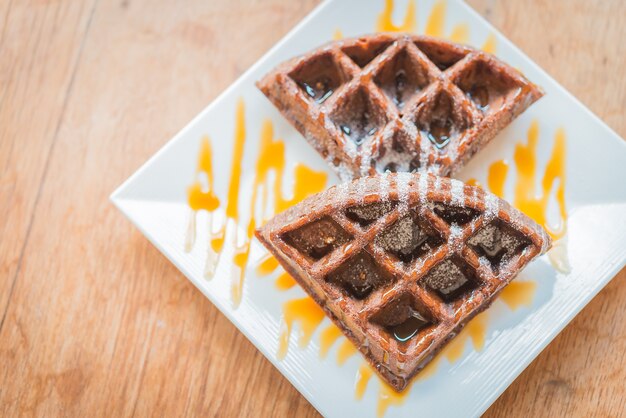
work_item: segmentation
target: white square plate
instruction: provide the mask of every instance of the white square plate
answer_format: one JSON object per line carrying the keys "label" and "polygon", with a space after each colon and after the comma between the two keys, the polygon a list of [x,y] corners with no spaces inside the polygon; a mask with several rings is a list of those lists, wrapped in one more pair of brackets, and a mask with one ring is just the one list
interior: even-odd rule
{"label": "white square plate", "polygon": [[[279,291],[273,280],[282,273],[278,269],[266,277],[259,277],[255,268],[267,253],[254,239],[245,271],[240,305],[233,302],[231,289],[238,281],[238,268],[233,263],[235,239],[245,239],[262,124],[269,119],[274,125],[274,138],[281,138],[285,145],[286,165],[283,175],[283,194],[289,197],[294,180],[293,170],[298,163],[328,175],[328,186],[338,181],[323,161],[256,88],[254,83],[278,63],[328,41],[340,31],[346,37],[374,32],[386,1],[331,0],[324,2],[111,195],[114,203],[241,331],[324,416],[452,416],[472,416],[481,414],[581,309],[626,263],[626,145],[620,138],[463,2],[424,0],[413,4],[417,9],[416,32],[439,31],[444,36],[466,36],[468,44],[493,48],[500,58],[523,71],[528,78],[544,88],[547,95],[518,118],[469,163],[457,177],[466,180],[473,177],[486,184],[489,164],[502,159],[511,161],[503,195],[512,202],[519,178],[513,158],[517,143],[525,144],[529,128],[534,122],[539,131],[536,151],[537,175],[532,178],[538,191],[555,143],[555,133],[562,129],[566,137],[565,177],[556,180],[555,187],[563,181],[568,215],[566,240],[561,240],[552,254],[534,261],[516,280],[527,284],[518,288],[518,294],[499,300],[458,339],[453,352],[449,350],[402,396],[395,396],[383,388],[377,378],[366,379],[359,371],[365,360],[338,339],[325,356],[320,355],[321,337],[330,326],[327,318],[310,321],[311,340],[299,345],[297,335],[306,331],[307,322],[293,321],[286,357],[278,359],[279,336],[286,331],[284,312],[290,301],[307,297],[298,286]],[[203,273],[211,240],[208,211],[200,211],[194,217],[187,201],[187,189],[197,178],[196,163],[203,138],[210,137],[213,149],[214,191],[221,204],[213,213],[214,226],[225,222],[234,141],[237,103],[241,100],[245,107],[245,145],[242,158],[235,161],[242,169],[239,187],[239,222],[229,221],[224,246],[213,279],[206,279]],[[394,22],[403,22],[405,11],[411,17],[411,0],[397,0],[393,14]],[[553,225],[558,219],[557,200],[549,196],[548,218]],[[189,220],[195,219],[195,245],[186,252],[185,241],[192,236]],[[557,270],[552,263],[567,259],[571,268]],[[356,383],[366,392],[359,400],[355,395]]]}

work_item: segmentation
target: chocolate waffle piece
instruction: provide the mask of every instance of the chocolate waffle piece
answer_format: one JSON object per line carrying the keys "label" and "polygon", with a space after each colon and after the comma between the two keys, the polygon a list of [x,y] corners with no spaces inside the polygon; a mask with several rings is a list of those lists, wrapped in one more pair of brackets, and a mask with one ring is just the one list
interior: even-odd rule
{"label": "chocolate waffle piece", "polygon": [[332,42],[304,55],[281,64],[257,83],[258,87],[337,172],[344,181],[363,176],[386,172],[426,172],[443,176],[450,176],[517,116],[543,95],[542,91],[513,68],[487,53],[441,39],[407,34],[377,34]]}
{"label": "chocolate waffle piece", "polygon": [[255,233],[258,238],[355,345],[384,379],[398,391],[404,389],[410,380],[475,315],[489,306],[499,292],[534,258],[547,250],[551,242],[545,231],[528,217],[494,195],[456,180],[424,174],[402,173],[386,173],[345,183],[313,196],[273,218]]}

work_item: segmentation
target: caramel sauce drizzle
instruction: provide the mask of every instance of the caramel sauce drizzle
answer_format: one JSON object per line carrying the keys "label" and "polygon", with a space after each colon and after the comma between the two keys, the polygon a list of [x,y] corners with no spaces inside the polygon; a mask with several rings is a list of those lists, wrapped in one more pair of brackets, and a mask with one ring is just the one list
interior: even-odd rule
{"label": "caramel sauce drizzle", "polygon": [[229,186],[228,191],[228,197],[226,209],[226,216],[238,224],[239,210],[238,212],[239,195],[241,172],[242,172],[241,163],[243,155],[246,137],[245,120],[245,106],[242,98],[237,103],[235,119],[235,127],[233,153]]}
{"label": "caramel sauce drizzle", "polygon": [[567,274],[571,272],[571,266],[569,261],[568,254],[567,235],[565,235],[557,241],[554,241],[551,250],[547,253],[549,261],[554,268],[560,273]]}
{"label": "caramel sauce drizzle", "polygon": [[324,359],[327,355],[330,349],[339,338],[343,336],[341,331],[336,325],[332,324],[322,331],[320,337],[320,357]]}
{"label": "caramel sauce drizzle", "polygon": [[[240,99],[236,106],[233,153],[225,214],[227,220],[216,228],[212,224],[212,212],[219,208],[220,202],[214,192],[211,142],[207,137],[202,139],[198,160],[195,181],[187,188],[187,202],[192,211],[186,236],[185,249],[190,252],[195,242],[196,230],[196,213],[201,209],[209,212],[209,222],[210,238],[204,272],[205,277],[210,278],[214,275],[225,242],[227,229],[234,229],[233,244],[235,248],[231,273],[231,297],[235,308],[241,303],[244,277],[248,262],[253,235],[257,224],[257,208],[262,221],[276,212],[282,211],[310,195],[323,190],[327,180],[327,173],[315,171],[301,164],[295,167],[293,193],[292,198],[284,197],[282,191],[285,166],[285,151],[284,142],[273,139],[273,125],[268,119],[263,123],[260,141],[260,148],[256,164],[252,195],[250,201],[250,218],[246,229],[242,234],[237,226],[241,223],[239,202],[243,159],[246,140],[245,111],[244,101]],[[257,268],[262,272],[272,272],[279,264],[274,258],[268,258]],[[286,273],[277,279],[277,286],[282,289],[288,289],[296,284]],[[274,198],[273,212],[268,206],[269,176],[270,171],[274,171],[274,181],[271,188]],[[206,188],[202,183],[202,174],[206,175]]]}
{"label": "caramel sauce drizzle", "polygon": [[405,401],[412,388],[412,383],[402,392],[398,393],[390,386],[385,382],[379,379],[380,383],[380,389],[378,394],[377,415],[380,418],[384,416],[387,410],[391,406],[398,406],[402,405]]}
{"label": "caramel sauce drizzle", "polygon": [[368,383],[374,373],[369,363],[362,363],[357,372],[355,383],[355,399],[359,400],[363,398]]}
{"label": "caramel sauce drizzle", "polygon": [[285,291],[290,289],[296,285],[296,281],[288,273],[284,272],[283,273],[279,275],[275,282],[275,286],[281,291]]}
{"label": "caramel sauce drizzle", "polygon": [[337,356],[337,364],[340,366],[344,364],[348,359],[357,353],[357,349],[351,341],[346,338],[344,338],[341,344],[338,349]]}
{"label": "caramel sauce drizzle", "polygon": [[536,291],[537,283],[534,281],[518,281],[514,280],[507,285],[501,292],[499,296],[501,300],[507,304],[510,309],[515,311],[522,306],[530,307],[532,303],[534,295]]}
{"label": "caramel sauce drizzle", "polygon": [[283,306],[283,320],[279,340],[279,345],[277,357],[282,360],[287,354],[290,336],[293,328],[293,323],[297,321],[299,324],[299,335],[298,344],[300,348],[306,347],[310,341],[314,332],[319,326],[325,317],[324,312],[314,300],[308,296],[307,297],[288,301]]}
{"label": "caramel sauce drizzle", "polygon": [[261,276],[265,276],[270,274],[279,267],[279,263],[277,259],[270,254],[268,254],[263,258],[262,258],[256,269],[256,273]]}
{"label": "caramel sauce drizzle", "polygon": [[[300,164],[295,167],[293,195],[290,199],[283,196],[283,181],[286,163],[285,158],[285,147],[282,141],[274,139],[273,123],[269,120],[265,120],[261,129],[260,149],[257,161],[250,205],[250,218],[245,239],[242,245],[237,247],[233,261],[239,268],[239,274],[233,277],[232,293],[234,303],[238,304],[241,299],[243,280],[251,246],[251,242],[257,223],[255,214],[258,204],[260,208],[260,218],[263,222],[273,213],[281,212],[312,194],[319,192],[324,189],[327,179],[327,174],[323,172],[318,172]],[[276,284],[279,288],[287,289],[296,284],[286,273],[279,277]],[[268,211],[268,199],[270,187],[274,198],[273,211]],[[274,171],[274,180],[273,185],[269,185],[269,173]],[[260,205],[258,203],[260,195]]]}
{"label": "caramel sauce drizzle", "polygon": [[[544,227],[553,239],[553,247],[548,253],[548,257],[553,267],[561,273],[567,273],[571,270],[567,254],[567,241],[566,236],[567,212],[565,200],[566,174],[566,135],[564,129],[560,128],[555,132],[552,152],[544,171],[541,181],[541,188],[539,194],[536,187],[538,182],[537,159],[537,147],[539,140],[539,123],[534,119],[527,132],[527,143],[518,143],[514,150],[515,176],[513,205]],[[489,165],[487,183],[489,190],[500,197],[504,197],[504,187],[507,179],[509,164],[506,160],[499,160]],[[552,226],[547,218],[551,199],[555,200],[558,207],[559,218],[557,226]],[[471,178],[467,183],[480,186],[479,182]]]}
{"label": "caramel sauce drizzle", "polygon": [[[324,312],[309,296],[286,302],[283,308],[284,322],[282,326],[279,341],[278,357],[281,359],[285,357],[294,322],[298,322],[300,326],[299,346],[304,347],[309,343],[313,335],[324,319]],[[466,349],[467,341],[471,341],[473,348],[479,351],[484,347],[488,320],[487,312],[483,312],[470,321],[457,337],[444,348],[441,353],[418,374],[416,380],[425,380],[436,372],[438,364],[445,357],[451,363],[459,360],[462,356]],[[338,340],[342,341],[337,351],[337,364],[341,366],[351,357],[357,353],[356,347],[345,337],[337,326],[331,323],[320,332],[320,357],[325,358],[331,348]],[[511,309],[515,310],[522,306],[531,306],[537,283],[529,281],[512,283],[503,289],[500,299]],[[402,392],[398,393],[383,381],[378,378],[380,386],[378,397],[377,413],[380,418],[384,415],[389,406],[398,406],[402,404],[411,389],[411,385]],[[363,362],[357,372],[355,383],[355,399],[362,399],[371,378],[375,374],[369,363]],[[278,268],[277,262],[271,256],[262,260],[256,271],[265,274],[269,274],[274,270],[267,267]]]}
{"label": "caramel sauce drizzle", "polygon": [[338,27],[333,34],[332,40],[339,40],[343,39],[344,36],[342,31],[341,31]]}
{"label": "caramel sauce drizzle", "polygon": [[[413,385],[417,381],[426,379],[434,375],[439,362],[445,357],[450,363],[459,360],[465,350],[467,341],[471,340],[475,349],[480,350],[484,347],[486,328],[486,313],[483,312],[470,321],[462,331],[421,371],[405,390],[399,393],[386,383],[378,378],[380,387],[378,395],[377,414],[378,417],[383,417],[390,406],[399,406],[403,404],[411,391]],[[375,374],[369,363],[363,362],[357,373],[355,384],[355,399],[362,399],[371,378]]]}
{"label": "caramel sauce drizzle", "polygon": [[[288,350],[288,345],[294,322],[300,323],[301,334],[300,343],[305,335],[304,340],[308,343],[316,329],[320,326],[324,316],[323,310],[308,296],[302,299],[290,300],[283,305],[283,322],[279,339],[278,358],[283,360]],[[320,332],[320,357],[325,358],[333,345],[340,339],[343,340],[337,351],[337,365],[342,365],[358,351],[349,339],[344,337],[341,331],[334,323],[331,323]],[[261,276],[268,276],[279,268],[279,263],[273,255],[268,255],[261,260],[256,269],[257,274]],[[283,271],[278,276],[275,283],[278,290],[285,291],[296,285],[296,281],[287,273]]]}
{"label": "caramel sauce drizzle", "polygon": [[[566,136],[563,128],[559,128],[554,135],[554,144],[552,154],[547,164],[541,183],[541,194],[537,194],[536,190],[537,170],[537,163],[536,152],[539,134],[539,125],[537,121],[533,121],[528,131],[526,144],[518,143],[515,148],[514,159],[517,169],[517,183],[515,189],[514,206],[526,214],[545,228],[555,241],[565,236],[566,228],[567,212],[565,202],[565,170]],[[558,205],[560,220],[558,225],[554,228],[548,223],[547,214],[551,193],[558,178],[558,184],[555,190],[554,197]]]}
{"label": "caramel sauce drizzle", "polygon": [[[187,188],[187,203],[192,211],[189,224],[186,235],[185,251],[190,252],[195,244],[196,234],[196,219],[198,211],[205,210],[208,212],[208,221],[209,231],[214,236],[216,241],[210,245],[207,252],[207,256],[203,273],[206,278],[212,278],[214,271],[213,267],[218,261],[225,230],[225,225],[218,226],[215,232],[212,231],[214,227],[212,213],[220,207],[220,202],[214,192],[214,182],[212,160],[212,147],[209,137],[204,137],[201,142],[196,171],[196,178],[192,184]],[[206,187],[202,185],[201,176],[203,173],[206,178]]]}
{"label": "caramel sauce drizzle", "polygon": [[[278,261],[269,253],[265,258],[263,258],[257,267],[256,270],[257,275],[261,276],[265,276],[269,275],[277,269],[278,269],[279,265]],[[275,280],[275,285],[278,290],[285,291],[290,289],[296,285],[296,281],[288,273],[283,271]]]}
{"label": "caramel sauce drizzle", "polygon": [[[244,274],[249,254],[250,233],[244,238],[244,242],[240,245],[239,229],[235,226],[239,224],[239,209],[238,207],[243,154],[246,136],[245,121],[245,112],[244,103],[241,98],[237,104],[236,115],[236,121],[234,139],[234,148],[231,168],[231,172],[226,211],[226,215],[227,219],[231,220],[235,228],[235,237],[234,241],[235,249],[235,254],[233,258],[233,263],[238,269],[231,270],[231,281],[232,279],[231,292],[232,302],[235,307],[239,306],[241,300]],[[254,219],[253,213],[250,219]]]}
{"label": "caramel sauce drizzle", "polygon": [[444,37],[444,28],[446,17],[446,10],[447,6],[445,1],[439,0],[433,6],[426,24],[424,32],[427,35],[437,37]]}
{"label": "caramel sauce drizzle", "polygon": [[[277,357],[282,360],[287,354],[290,337],[293,329],[293,324],[297,322],[301,331],[299,347],[305,347],[316,330],[321,324],[325,316],[323,311],[309,296],[302,298],[288,301],[283,304],[283,312]],[[320,333],[320,357],[325,358],[331,348],[339,338],[344,337],[337,325],[331,323]],[[269,253],[258,265],[256,269],[257,274],[261,276],[267,276],[279,269],[279,262]],[[289,290],[296,285],[296,281],[286,272],[282,271],[275,280],[275,285],[278,290],[283,291]],[[346,338],[343,344],[340,348],[337,361],[342,364],[357,351]]]}
{"label": "caramel sauce drizzle", "polygon": [[[385,0],[385,6],[383,10],[379,15],[376,24],[376,31],[381,32],[415,32],[417,28],[416,9],[416,5],[414,0],[409,1],[404,17],[403,23],[400,26],[393,23],[394,0]],[[447,8],[447,2],[444,0],[438,0],[433,6],[431,10],[424,29],[426,35],[438,37],[445,37],[445,28]],[[464,23],[459,23],[454,26],[448,38],[452,41],[458,43],[468,43],[470,36],[469,26]],[[494,34],[490,34],[485,41],[481,49],[492,54],[496,52],[496,38]]]}
{"label": "caramel sauce drizzle", "polygon": [[394,7],[394,0],[385,0],[385,6],[382,12],[379,14],[376,25],[376,30],[380,32],[413,32],[416,28],[416,9],[415,0],[410,0],[408,4],[404,19],[402,24],[398,26],[393,23],[393,18],[392,18]]}
{"label": "caramel sauce drizzle", "polygon": [[[201,142],[200,151],[198,157],[196,172],[196,178],[192,184],[187,188],[187,202],[192,211],[186,236],[185,251],[190,252],[195,244],[196,232],[196,215],[198,211],[205,210],[210,214],[219,207],[220,203],[213,190],[212,150],[210,141],[208,137],[204,137]],[[207,184],[204,188],[201,179],[203,173],[206,177]]]}
{"label": "caramel sauce drizzle", "polygon": [[[214,185],[212,162],[212,151],[211,142],[207,136],[202,139],[197,165],[196,174],[196,180],[187,188],[188,204],[193,211],[204,210],[211,212],[218,208],[220,204],[219,200],[213,191]],[[198,175],[203,172],[207,178],[207,187],[205,192]]]}
{"label": "caramel sauce drizzle", "polygon": [[475,178],[471,178],[467,180],[466,183],[467,184],[471,186],[480,187],[482,188],[483,187],[481,183],[476,179]]}
{"label": "caramel sauce drizzle", "polygon": [[470,340],[475,350],[480,351],[483,349],[485,342],[488,319],[488,313],[484,312],[483,313],[476,315],[465,327],[457,337],[453,339],[443,351],[444,356],[452,363],[459,360],[465,351],[467,341]]}
{"label": "caramel sauce drizzle", "polygon": [[488,170],[487,185],[490,191],[497,196],[504,199],[504,190],[509,167],[507,160],[500,160],[495,162],[490,165]]}
{"label": "caramel sauce drizzle", "polygon": [[[218,199],[214,192],[214,184],[212,160],[212,150],[211,143],[208,137],[203,138],[199,154],[196,179],[187,190],[187,202],[192,211],[191,221],[187,233],[186,250],[190,251],[195,243],[196,229],[195,220],[197,211],[206,209],[209,213],[208,222],[209,226],[210,238],[204,270],[204,276],[208,279],[213,278],[225,240],[227,223],[237,224],[239,216],[238,209],[239,190],[241,173],[241,167],[239,163],[242,158],[246,139],[244,115],[244,102],[240,99],[237,104],[235,118],[236,122],[233,149],[233,161],[231,171],[226,210],[225,212],[227,221],[215,229],[212,220],[212,212],[218,208],[220,204]],[[205,191],[198,177],[199,173],[205,173],[207,180],[207,190]],[[235,245],[238,240],[235,235]]]}
{"label": "caramel sauce drizzle", "polygon": [[453,29],[449,37],[451,41],[464,44],[468,43],[469,39],[469,25],[461,23],[456,25]]}
{"label": "caramel sauce drizzle", "polygon": [[[244,247],[240,247],[235,257],[243,253],[246,261],[250,250],[250,243],[256,226],[255,213],[258,196],[260,196],[261,217],[263,221],[273,213],[278,213],[298,203],[310,195],[320,192],[324,189],[327,182],[327,173],[313,170],[301,164],[296,165],[294,172],[293,194],[291,198],[283,196],[283,180],[285,168],[285,147],[282,141],[274,139],[273,125],[270,120],[266,120],[262,125],[260,151],[256,166],[256,174],[253,186],[250,214],[252,214],[247,231],[247,240]],[[311,298],[307,297],[286,302],[283,307],[283,320],[279,342],[278,357],[282,359],[287,354],[289,340],[294,322],[299,322],[300,330],[306,337],[300,339],[300,346],[306,346],[312,335],[324,317],[323,312]],[[261,261],[256,270],[259,275],[268,275],[278,268],[278,262],[274,257],[268,256]],[[276,280],[275,285],[280,290],[287,290],[295,286],[295,280],[288,274],[284,272]],[[267,212],[270,187],[274,199],[272,212]],[[269,173],[274,171],[274,179],[273,184],[269,184]],[[243,270],[240,277],[243,281]]]}
{"label": "caramel sauce drizzle", "polygon": [[251,242],[256,225],[255,208],[256,210],[258,192],[261,188],[261,215],[263,218],[267,202],[267,188],[266,184],[268,175],[271,169],[275,169],[277,178],[282,184],[282,174],[284,170],[285,163],[284,156],[284,144],[280,141],[273,141],[273,127],[270,121],[266,120],[263,124],[261,134],[259,155],[256,165],[255,176],[252,191],[252,197],[250,201],[250,217],[245,239],[242,245],[236,247],[235,254],[233,260],[234,264],[239,267],[239,272],[232,277],[232,298],[235,305],[239,305],[242,295],[243,280],[250,250]]}
{"label": "caramel sauce drizzle", "polygon": [[481,49],[485,52],[492,54],[495,54],[497,46],[497,40],[494,34],[489,34],[486,40],[482,46]]}

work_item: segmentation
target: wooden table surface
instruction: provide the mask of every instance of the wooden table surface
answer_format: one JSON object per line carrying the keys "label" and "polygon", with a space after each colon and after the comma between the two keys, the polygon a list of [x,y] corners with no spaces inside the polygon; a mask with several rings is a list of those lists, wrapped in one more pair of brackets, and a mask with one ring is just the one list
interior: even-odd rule
{"label": "wooden table surface", "polygon": [[[184,2],[144,0],[5,0],[0,2],[0,416],[126,416],[130,415],[279,416],[317,417],[317,412],[243,336],[107,200],[113,190],[315,6],[318,0],[204,0]],[[626,137],[626,28],[626,1],[530,0],[520,2],[469,0],[474,7],[617,132]],[[565,329],[485,414],[490,417],[565,416],[618,416],[626,410],[626,273],[624,269]]]}

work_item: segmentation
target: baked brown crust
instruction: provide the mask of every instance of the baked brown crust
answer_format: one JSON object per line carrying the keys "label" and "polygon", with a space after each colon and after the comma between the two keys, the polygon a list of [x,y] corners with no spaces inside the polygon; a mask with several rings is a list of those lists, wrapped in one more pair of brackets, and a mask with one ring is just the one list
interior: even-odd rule
{"label": "baked brown crust", "polygon": [[542,96],[543,92],[516,70],[488,53],[440,39],[417,35],[383,33],[332,42],[281,64],[256,84],[289,121],[345,180],[387,171],[396,172],[418,171],[444,176],[452,175],[511,121]]}
{"label": "baked brown crust", "polygon": [[[362,178],[330,188],[277,215],[255,233],[258,238],[355,345],[383,378],[398,391],[403,390],[411,379],[475,315],[488,307],[498,293],[533,259],[547,250],[552,243],[543,228],[504,201],[480,188],[466,185],[457,180],[424,174],[391,173]],[[404,342],[393,336],[399,326],[420,317],[425,323],[415,329],[415,335]]]}

